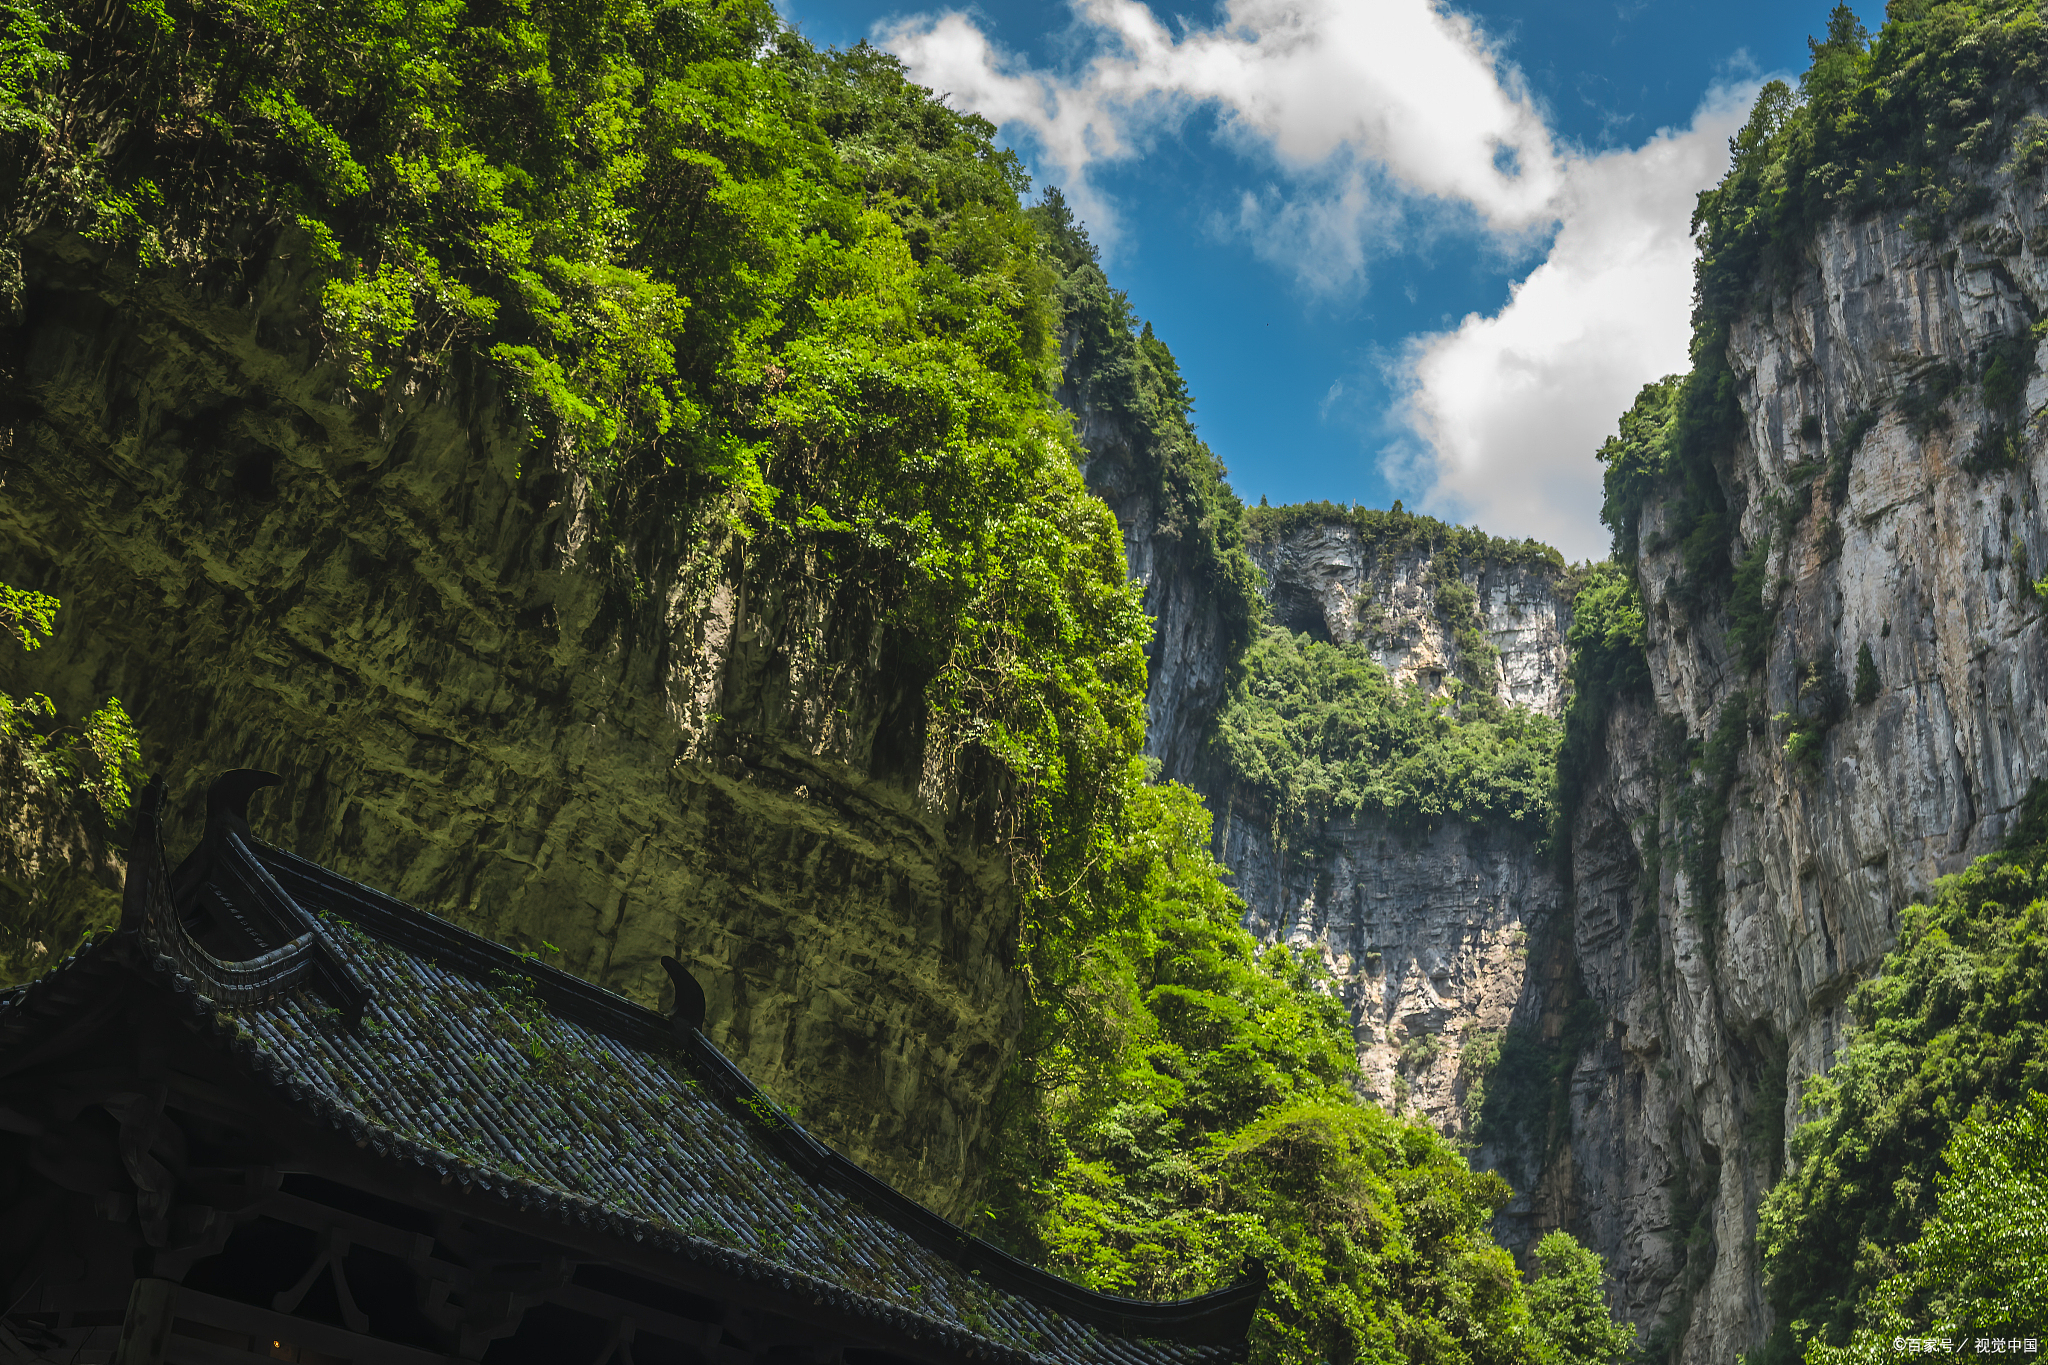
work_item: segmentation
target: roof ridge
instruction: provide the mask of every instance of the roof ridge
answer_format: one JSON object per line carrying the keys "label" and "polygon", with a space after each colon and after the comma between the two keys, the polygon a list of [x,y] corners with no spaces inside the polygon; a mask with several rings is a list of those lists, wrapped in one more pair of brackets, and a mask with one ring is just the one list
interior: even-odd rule
{"label": "roof ridge", "polygon": [[[541,1002],[559,1015],[633,1046],[660,1049],[680,1046],[695,1070],[776,1154],[812,1182],[836,1189],[928,1249],[1004,1288],[1119,1335],[1166,1337],[1190,1342],[1242,1340],[1265,1287],[1263,1272],[1191,1298],[1147,1301],[1091,1289],[1025,1261],[921,1204],[813,1135],[760,1088],[700,1030],[688,1028],[680,1041],[670,1018],[615,992],[519,952],[299,855],[256,840],[251,848],[281,882],[301,881],[319,889],[318,901],[377,938],[464,974],[523,973]],[[766,1122],[758,1105],[766,1105],[776,1120]]]}
{"label": "roof ridge", "polygon": [[582,1192],[561,1189],[528,1176],[482,1167],[474,1161],[418,1141],[325,1090],[218,1008],[166,953],[145,954],[145,966],[167,979],[172,990],[259,1083],[306,1107],[357,1144],[367,1146],[380,1157],[403,1158],[523,1209],[534,1206],[557,1219],[629,1233],[728,1273],[751,1279],[803,1280],[817,1298],[858,1315],[896,1322],[913,1317],[933,1332],[1001,1359],[1032,1361],[1052,1359],[1010,1346],[927,1313],[832,1282],[807,1271],[764,1258],[753,1251],[685,1231],[667,1223],[613,1208]]}
{"label": "roof ridge", "polygon": [[463,974],[514,972],[525,974],[544,1003],[565,1017],[625,1042],[656,1047],[674,1043],[670,1018],[619,993],[532,957],[282,848],[256,840],[251,845],[257,857],[281,882],[291,877],[320,887],[323,901],[343,900],[342,916],[376,938],[428,958]]}

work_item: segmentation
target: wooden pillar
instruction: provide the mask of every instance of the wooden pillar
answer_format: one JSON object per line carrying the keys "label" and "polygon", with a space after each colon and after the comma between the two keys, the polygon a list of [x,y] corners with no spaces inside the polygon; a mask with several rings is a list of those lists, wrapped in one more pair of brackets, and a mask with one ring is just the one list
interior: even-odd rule
{"label": "wooden pillar", "polygon": [[120,1338],[113,1356],[113,1365],[162,1365],[173,1319],[177,1286],[169,1280],[138,1278],[134,1283]]}

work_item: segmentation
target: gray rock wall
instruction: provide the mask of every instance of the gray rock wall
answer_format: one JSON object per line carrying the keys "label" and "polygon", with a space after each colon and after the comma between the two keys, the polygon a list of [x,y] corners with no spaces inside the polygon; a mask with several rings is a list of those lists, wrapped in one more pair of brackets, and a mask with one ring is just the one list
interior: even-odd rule
{"label": "gray rock wall", "polygon": [[1082,406],[1079,427],[1089,457],[1083,468],[1090,490],[1105,501],[1116,516],[1124,540],[1126,565],[1131,578],[1142,586],[1144,609],[1155,625],[1147,651],[1148,676],[1146,750],[1170,775],[1191,772],[1199,765],[1208,721],[1224,700],[1226,673],[1220,616],[1209,586],[1199,578],[1159,505],[1156,481],[1144,477],[1134,447],[1139,439],[1130,422]]}
{"label": "gray rock wall", "polygon": [[[2031,780],[2048,772],[2048,642],[2030,580],[2048,570],[2048,437],[2040,421],[2048,379],[2034,372],[2017,412],[1989,411],[1978,377],[1994,344],[2023,337],[2048,307],[2048,207],[2037,187],[1995,180],[1989,209],[1943,238],[1920,240],[1900,213],[1826,225],[1794,273],[1763,281],[1729,339],[1745,424],[1725,485],[1740,521],[1735,553],[1773,537],[1764,598],[1776,608],[1768,660],[1758,676],[1730,657],[1725,612],[1688,609],[1667,505],[1646,506],[1640,579],[1648,606],[1656,710],[1694,740],[1706,738],[1730,706],[1759,717],[1817,712],[1813,677],[1854,685],[1858,647],[1868,645],[1880,685],[1868,705],[1846,700],[1809,766],[1788,759],[1789,722],[1764,719],[1745,735],[1736,785],[1711,863],[1724,890],[1714,902],[1668,851],[1686,837],[1673,789],[1655,790],[1649,716],[1616,720],[1606,769],[1574,850],[1576,954],[1586,986],[1611,1019],[1607,1039],[1583,1056],[1574,1079],[1572,1151],[1549,1178],[1620,1274],[1633,1318],[1683,1328],[1682,1361],[1722,1363],[1759,1344],[1771,1327],[1754,1246],[1757,1204],[1785,1154],[1777,1135],[1796,1126],[1802,1078],[1826,1069],[1845,1032],[1841,1001],[1893,945],[1899,909],[1999,842]],[[1788,535],[1777,508],[1796,492],[1796,474],[1866,410],[1877,417],[1855,454],[1841,507],[1821,496]],[[1900,402],[1952,363],[1961,381],[1932,421],[1916,428]],[[1977,442],[2016,420],[2017,462],[2009,469],[1966,467]],[[1628,887],[1645,864],[1659,869],[1648,896]],[[1648,936],[1619,932],[1637,916],[1654,917]]]}
{"label": "gray rock wall", "polygon": [[1322,955],[1349,1007],[1367,1096],[1393,1111],[1417,1114],[1445,1133],[1462,1134],[1470,1127],[1465,1049],[1508,1026],[1525,988],[1532,944],[1551,929],[1562,902],[1562,884],[1552,865],[1519,833],[1457,822],[1418,834],[1390,829],[1380,820],[1338,822],[1324,828],[1313,852],[1284,852],[1256,816],[1245,818],[1227,806],[1221,813],[1220,856],[1248,901],[1247,926],[1265,942],[1284,943]]}
{"label": "gray rock wall", "polygon": [[[1252,558],[1267,577],[1265,592],[1275,622],[1335,643],[1363,642],[1399,684],[1415,679],[1436,690],[1457,672],[1456,624],[1442,620],[1435,605],[1431,555],[1418,551],[1381,555],[1349,522],[1322,522],[1252,546]],[[1562,715],[1570,602],[1560,591],[1558,575],[1548,566],[1490,562],[1464,567],[1460,575],[1477,593],[1485,631],[1499,653],[1499,698],[1554,717]]]}
{"label": "gray rock wall", "polygon": [[[1994,345],[2033,347],[2029,328],[2048,312],[2048,203],[2034,187],[1996,181],[1988,210],[1927,242],[1898,213],[1827,226],[1796,273],[1764,281],[1730,337],[1745,430],[1723,482],[1736,520],[1730,560],[1772,537],[1764,594],[1774,613],[1768,661],[1755,676],[1730,654],[1727,610],[1690,607],[1667,504],[1645,507],[1640,578],[1648,611],[1654,697],[1609,716],[1605,753],[1588,781],[1562,880],[1506,835],[1452,827],[1418,840],[1378,827],[1332,827],[1313,854],[1280,850],[1263,815],[1230,790],[1210,790],[1222,850],[1261,936],[1318,947],[1344,984],[1371,1089],[1453,1132],[1464,1126],[1461,1046],[1508,1020],[1555,1039],[1582,999],[1599,1013],[1571,1075],[1567,1125],[1518,1147],[1475,1153],[1518,1185],[1499,1232],[1513,1246],[1565,1225],[1608,1258],[1617,1308],[1688,1362],[1723,1362],[1759,1345],[1771,1327],[1754,1242],[1757,1205],[1783,1165],[1803,1078],[1827,1067],[1845,1032],[1841,1001],[1893,945],[1899,909],[1999,842],[2032,779],[2048,774],[2048,642],[2032,581],[2048,573],[2048,378],[2036,369],[2015,412],[1991,411],[1979,381]],[[1255,548],[1276,621],[1329,640],[1364,640],[1395,677],[1435,684],[1457,672],[1454,634],[1434,616],[1424,558],[1373,559],[1344,524],[1314,525]],[[1529,571],[1487,567],[1471,577],[1502,660],[1502,698],[1559,715],[1569,604]],[[1709,738],[1730,706],[1748,723],[1725,823],[1698,879],[1684,855],[1693,825],[1681,749]],[[1816,685],[1853,689],[1859,646],[1869,647],[1880,685],[1868,705],[1844,700],[1811,765],[1788,759],[1789,716],[1817,717]],[[1866,412],[1876,415],[1852,458],[1840,507],[1818,486],[1806,516],[1781,517],[1827,449]],[[1953,366],[1957,382],[1932,420],[1913,421],[1911,404]],[[2002,431],[2018,438],[2012,468],[1975,458]],[[1202,786],[1198,764],[1166,771]]]}

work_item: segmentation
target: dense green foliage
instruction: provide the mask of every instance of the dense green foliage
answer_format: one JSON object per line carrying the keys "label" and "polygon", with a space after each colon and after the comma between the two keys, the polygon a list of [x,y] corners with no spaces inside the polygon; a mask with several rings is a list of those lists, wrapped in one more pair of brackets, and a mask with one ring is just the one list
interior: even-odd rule
{"label": "dense green foliage", "polygon": [[1580,1250],[1564,1258],[1566,1282],[1529,1291],[1485,1229],[1509,1190],[1497,1176],[1473,1173],[1455,1147],[1428,1129],[1396,1120],[1354,1098],[1355,1057],[1347,1013],[1319,961],[1255,942],[1209,851],[1210,818],[1192,793],[1171,784],[1146,788],[1126,805],[1119,856],[1090,873],[1089,899],[1113,915],[1059,995],[1059,1011],[1032,1019],[1001,1130],[990,1230],[1052,1267],[1094,1287],[1141,1296],[1181,1295],[1209,1288],[1256,1261],[1273,1276],[1253,1344],[1257,1361],[1596,1362],[1616,1332],[1600,1301],[1598,1259]]}
{"label": "dense green foliage", "polygon": [[1536,1335],[1551,1348],[1555,1358],[1606,1362],[1626,1359],[1635,1341],[1635,1328],[1614,1323],[1603,1297],[1603,1274],[1600,1259],[1562,1232],[1551,1232],[1539,1242],[1534,1253],[1540,1271],[1528,1294]]}
{"label": "dense green foliage", "polygon": [[1780,81],[1767,84],[1746,126],[1734,141],[1732,167],[1720,186],[1702,196],[1694,224],[1702,247],[1700,282],[1702,312],[1723,318],[1739,305],[1778,251],[1797,250],[1831,214],[1910,209],[1921,233],[1930,237],[1986,202],[1972,183],[2002,163],[2022,174],[2038,174],[2044,165],[2043,121],[2030,112],[2048,61],[2048,27],[2033,4],[2002,0],[1982,5],[1949,0],[1902,0],[1887,7],[1887,20],[1874,43],[1846,4],[1833,10],[1826,37],[1812,42],[1812,61],[1796,95]]}
{"label": "dense green foliage", "polygon": [[1422,559],[1434,614],[1455,645],[1457,676],[1437,698],[1417,683],[1397,688],[1372,653],[1384,626],[1383,614],[1370,617],[1359,640],[1339,646],[1264,624],[1254,639],[1210,734],[1211,756],[1221,777],[1259,804],[1282,846],[1305,850],[1328,821],[1378,815],[1403,828],[1427,828],[1443,820],[1496,821],[1544,834],[1553,822],[1553,773],[1560,732],[1555,721],[1498,701],[1498,654],[1484,628],[1475,589],[1465,578],[1466,565],[1547,568],[1562,576],[1566,568],[1557,550],[1532,540],[1510,541],[1406,511],[1342,507],[1327,502],[1245,509],[1246,539],[1255,548],[1319,527],[1343,527],[1357,535],[1377,577],[1388,578],[1397,559]]}
{"label": "dense green foliage", "polygon": [[947,110],[874,49],[819,54],[782,26],[764,0],[619,0],[550,10],[488,0],[402,0],[395,4],[123,0],[90,9],[18,6],[0,192],[21,211],[9,249],[38,227],[78,229],[155,267],[233,281],[280,253],[316,263],[308,297],[328,350],[365,407],[403,402],[404,380],[431,373],[457,351],[486,359],[535,426],[534,467],[564,463],[586,476],[601,534],[585,555],[612,585],[617,629],[635,629],[648,581],[677,564],[713,521],[805,552],[825,573],[862,587],[889,651],[965,761],[993,760],[1015,793],[1009,829],[1035,932],[1054,933],[1072,909],[1053,894],[1096,854],[1141,738],[1145,622],[1123,572],[1114,520],[1081,486],[1069,422],[1050,396],[1059,365],[1057,270],[1017,198],[1024,178],[984,121]]}
{"label": "dense green foliage", "polygon": [[[119,698],[111,697],[73,725],[61,724],[58,709],[48,696],[34,692],[19,696],[0,690],[0,787],[44,821],[74,817],[95,835],[117,835],[141,779],[139,739]],[[68,871],[29,825],[10,810],[6,831],[23,843],[0,844],[0,989],[29,978],[67,956],[92,931],[110,926],[113,907],[103,898],[93,905],[64,900],[53,889]],[[61,603],[49,595],[0,583],[0,654],[28,655],[48,642],[56,632]],[[32,662],[22,657],[23,672],[32,674]]]}
{"label": "dense green foliage", "polygon": [[1647,699],[1650,693],[1646,625],[1639,589],[1632,571],[1610,559],[1590,567],[1572,600],[1572,622],[1567,632],[1569,694],[1556,764],[1558,834],[1554,844],[1561,857],[1569,855],[1571,826],[1588,778],[1605,755],[1606,730],[1614,707],[1624,699]]}
{"label": "dense green foliage", "polygon": [[1602,521],[1613,532],[1613,556],[1622,564],[1632,566],[1638,557],[1640,545],[1640,517],[1645,500],[1659,487],[1670,461],[1670,444],[1677,421],[1685,382],[1683,376],[1670,376],[1645,386],[1619,421],[1617,434],[1607,439],[1594,455],[1604,468]]}
{"label": "dense green foliage", "polygon": [[[1032,994],[1003,1099],[989,1228],[1079,1281],[1141,1294],[1191,1293],[1263,1262],[1274,1277],[1255,1346],[1262,1360],[1588,1362],[1582,1258],[1549,1292],[1541,1321],[1487,1223],[1508,1192],[1436,1135],[1358,1102],[1349,1020],[1317,963],[1255,945],[1209,851],[1209,817],[1184,789],[1146,785],[1141,745],[1146,627],[1109,511],[1083,489],[1072,423],[1057,395],[1122,422],[1128,459],[1189,565],[1208,578],[1232,641],[1249,642],[1257,616],[1240,509],[1191,423],[1191,401],[1169,351],[1111,287],[1056,193],[1026,210],[1023,177],[986,122],[947,109],[873,49],[818,53],[781,25],[764,0],[607,0],[556,10],[512,0],[118,0],[90,10],[8,0],[9,44],[0,50],[0,192],[12,206],[1,293],[41,232],[75,231],[146,269],[233,291],[283,257],[311,271],[306,302],[331,370],[365,411],[396,405],[440,371],[510,393],[533,433],[523,477],[576,472],[599,528],[587,564],[611,586],[611,630],[642,629],[649,588],[719,529],[806,558],[835,583],[857,586],[950,748],[996,767],[1025,914],[1019,960]],[[1283,725],[1279,748],[1344,770],[1337,800],[1380,800],[1419,819],[1493,812],[1542,825],[1550,731],[1497,709],[1465,720],[1352,669],[1357,698],[1322,697]],[[1330,747],[1352,723],[1381,725],[1391,777],[1345,767]],[[49,624],[42,599],[7,597],[8,623],[20,637]],[[1277,678],[1294,641],[1270,644]]]}
{"label": "dense green foliage", "polygon": [[1299,847],[1328,821],[1378,814],[1398,827],[1427,827],[1444,820],[1497,821],[1546,834],[1553,819],[1553,774],[1561,727],[1547,717],[1516,707],[1461,708],[1412,682],[1398,688],[1364,643],[1333,645],[1267,626],[1246,656],[1246,674],[1217,718],[1212,742],[1230,779],[1261,802],[1284,844]]}
{"label": "dense green foliage", "polygon": [[1957,1342],[2026,1340],[2048,1316],[2048,1094],[2032,1091],[1997,1120],[1977,1111],[1964,1120],[1943,1152],[1936,1207],[1917,1240],[1898,1257],[1899,1269],[1874,1290],[1848,1347],[1835,1347],[1818,1340],[1810,1344],[1805,1359],[1815,1365],[1852,1365],[1894,1358],[1899,1337],[1932,1338]]}
{"label": "dense green foliage", "polygon": [[[47,696],[35,692],[19,698],[0,691],[0,744],[34,783],[56,793],[72,788],[91,800],[111,823],[125,814],[141,781],[139,741],[120,699],[112,697],[74,726],[56,725],[57,709]],[[53,636],[60,601],[45,594],[0,583],[0,637],[11,638],[24,653],[36,650]]]}
{"label": "dense green foliage", "polygon": [[[1848,1003],[1857,1031],[1830,1071],[1809,1081],[1800,1101],[1810,1119],[1793,1137],[1791,1170],[1765,1200],[1758,1228],[1770,1292],[1780,1325],[1762,1359],[1836,1359],[1825,1347],[1848,1347],[1854,1333],[1907,1321],[1933,1336],[1960,1322],[1986,1326],[1957,1329],[1974,1337],[2015,1303],[1997,1296],[2040,1274],[2041,1261],[2025,1262],[2024,1249],[2043,1238],[2039,1145],[2022,1154],[2000,1144],[2041,1121],[2039,1092],[2048,1089],[2048,787],[2037,786],[2010,847],[1939,883],[1932,902],[1901,913],[1898,946]],[[2000,1182],[2018,1190],[2032,1180],[2034,1205],[2012,1204],[1992,1223],[1972,1225]],[[1953,1250],[2010,1222],[2018,1239],[1996,1255],[1960,1260]]]}

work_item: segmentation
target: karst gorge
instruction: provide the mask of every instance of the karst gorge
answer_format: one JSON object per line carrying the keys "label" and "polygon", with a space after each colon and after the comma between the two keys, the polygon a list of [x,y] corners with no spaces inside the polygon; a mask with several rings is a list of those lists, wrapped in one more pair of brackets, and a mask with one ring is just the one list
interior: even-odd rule
{"label": "karst gorge", "polygon": [[[667,954],[703,984],[705,1034],[795,1122],[937,1213],[1086,1287],[1157,1301],[1267,1276],[1249,1350],[1261,1363],[1889,1360],[1899,1339],[2048,1337],[2048,515],[2048,25],[2034,6],[1896,0],[1875,36],[1838,8],[1798,87],[1767,83],[1699,213],[1691,370],[1646,386],[1600,451],[1613,556],[1595,565],[1402,510],[1240,504],[1165,339],[1135,314],[1064,198],[877,49],[817,49],[749,0],[338,3],[0,2],[0,982],[30,983],[118,923],[142,778],[168,783],[166,845],[191,846],[214,777],[249,767],[284,779],[249,808],[256,836],[646,1006],[675,1008]],[[0,1287],[36,1275],[2,1225]],[[41,1177],[0,1168],[0,1195]]]}

